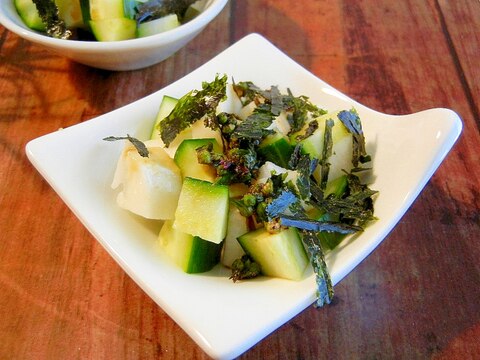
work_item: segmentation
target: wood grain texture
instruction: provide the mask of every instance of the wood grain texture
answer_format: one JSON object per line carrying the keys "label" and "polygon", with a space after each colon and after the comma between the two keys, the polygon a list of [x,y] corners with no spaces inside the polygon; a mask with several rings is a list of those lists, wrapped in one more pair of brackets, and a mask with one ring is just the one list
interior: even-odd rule
{"label": "wood grain texture", "polygon": [[177,80],[249,33],[259,32],[313,73],[365,105],[386,113],[405,114],[435,107],[452,108],[463,118],[464,129],[460,139],[406,215],[378,248],[337,286],[334,304],[322,309],[309,308],[242,355],[242,359],[476,359],[480,352],[480,196],[479,164],[480,44],[480,3],[476,0],[441,1],[346,0],[295,2],[284,0],[231,0],[221,14],[196,38],[183,49],[162,63],[143,70],[124,72],[111,72],[90,68],[49,53],[0,27],[0,320],[0,359],[208,359],[202,351],[120,268],[94,239],[29,163],[24,152],[25,143],[36,137],[84,121],[132,102]]}

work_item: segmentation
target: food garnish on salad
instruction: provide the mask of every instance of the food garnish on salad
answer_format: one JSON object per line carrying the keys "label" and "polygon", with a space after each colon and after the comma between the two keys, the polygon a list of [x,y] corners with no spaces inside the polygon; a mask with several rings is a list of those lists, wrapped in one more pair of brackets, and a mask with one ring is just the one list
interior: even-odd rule
{"label": "food garnish on salad", "polygon": [[365,139],[359,115],[354,108],[330,112],[315,105],[305,96],[295,96],[288,88],[283,94],[276,85],[264,90],[249,81],[228,83],[227,75],[217,75],[212,82],[203,82],[201,89],[191,91],[178,99],[164,95],[149,140],[141,141],[129,135],[108,137],[104,140],[128,140],[119,158],[112,186],[120,189],[116,200],[119,206],[145,218],[163,221],[158,238],[162,250],[186,273],[199,273],[209,271],[219,263],[230,268],[233,283],[261,276],[277,277],[297,281],[302,279],[309,265],[316,274],[317,306],[331,303],[334,293],[331,279],[325,260],[325,253],[333,249],[350,234],[361,232],[374,219],[374,197],[377,192],[364,183],[362,175],[370,172],[371,156],[366,152]]}

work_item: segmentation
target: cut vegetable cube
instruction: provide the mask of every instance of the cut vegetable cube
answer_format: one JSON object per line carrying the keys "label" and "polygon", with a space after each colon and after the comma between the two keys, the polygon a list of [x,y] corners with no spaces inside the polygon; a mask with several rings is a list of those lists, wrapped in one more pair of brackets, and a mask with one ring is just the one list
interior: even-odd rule
{"label": "cut vegetable cube", "polygon": [[186,177],[184,180],[175,215],[174,227],[181,231],[215,243],[219,243],[226,237],[229,207],[229,195],[228,186],[222,185],[216,185],[206,181]]}
{"label": "cut vegetable cube", "polygon": [[84,21],[87,22],[91,20],[95,21],[100,20],[121,18],[125,18],[124,4],[124,0],[80,0],[80,5],[82,8],[82,12],[84,16]]}
{"label": "cut vegetable cube", "polygon": [[136,21],[131,19],[125,18],[110,18],[112,19],[92,20],[89,23],[92,31],[97,41],[118,41],[131,39],[135,38],[136,28]]}
{"label": "cut vegetable cube", "polygon": [[215,265],[219,263],[222,248],[222,244],[218,244],[204,240],[197,236],[193,236],[182,232],[177,229],[173,228],[173,221],[167,220],[163,224],[158,238],[161,246],[167,255],[186,273],[201,273],[211,270]]}
{"label": "cut vegetable cube", "polygon": [[60,19],[64,21],[67,28],[71,29],[76,28],[81,28],[85,27],[85,23],[84,23],[81,9],[79,1],[63,0],[55,0],[55,4],[57,5]]}
{"label": "cut vegetable cube", "polygon": [[201,164],[199,163],[196,149],[209,144],[213,144],[213,150],[217,152],[221,152],[221,149],[215,139],[185,139],[180,145],[177,150],[174,157],[175,162],[182,172],[182,177],[189,177],[212,182],[216,179],[216,171],[214,167],[210,165]]}
{"label": "cut vegetable cube", "polygon": [[[318,128],[309,136],[299,142],[302,146],[303,152],[308,154],[312,157],[322,159],[323,153],[325,129],[326,121],[330,119],[334,121],[334,125],[332,128],[332,155],[328,160],[330,166],[328,180],[331,181],[345,174],[342,170],[350,171],[352,167],[352,159],[353,143],[352,136],[342,122],[338,118],[338,112],[333,112],[321,116],[315,119],[318,123]],[[291,140],[294,144],[296,141],[296,136],[304,134],[308,127],[308,123],[301,131],[292,135]],[[321,168],[319,165],[313,174],[316,180],[320,182],[321,178]]]}
{"label": "cut vegetable cube", "polygon": [[291,280],[299,280],[302,278],[309,261],[300,236],[298,232],[295,228],[291,227],[283,230],[277,233],[269,233],[264,227],[245,234],[239,237],[238,240],[245,252],[251,256],[261,267],[262,274],[269,276],[283,278]]}
{"label": "cut vegetable cube", "polygon": [[183,18],[183,23],[190,21],[197,16],[202,12],[205,6],[206,2],[206,0],[198,0],[193,3],[193,4],[189,5],[185,12],[185,14]]}
{"label": "cut vegetable cube", "polygon": [[267,136],[259,145],[258,152],[264,159],[284,168],[288,168],[288,163],[293,152],[293,148],[290,143],[287,137],[279,133],[275,133],[275,134]]}
{"label": "cut vegetable cube", "polygon": [[181,25],[176,14],[171,14],[157,19],[141,23],[137,27],[137,37],[144,37],[153,35],[167,31],[175,28]]}
{"label": "cut vegetable cube", "polygon": [[152,129],[151,135],[150,137],[151,139],[155,139],[160,138],[160,136],[159,123],[170,114],[178,102],[178,99],[172,97],[167,95],[164,95],[161,102],[154,125]]}
{"label": "cut vegetable cube", "polygon": [[227,267],[231,267],[232,263],[237,259],[241,258],[245,253],[243,249],[237,240],[238,237],[248,232],[249,228],[247,218],[243,216],[235,205],[231,204],[229,208],[229,213],[227,231],[226,237],[224,243],[224,247],[221,261],[223,265]]}
{"label": "cut vegetable cube", "polygon": [[144,142],[149,151],[149,157],[141,157],[132,144],[127,145],[120,156],[112,185],[114,189],[122,185],[122,190],[117,197],[117,202],[119,206],[145,218],[154,219],[172,219],[174,216],[178,200],[182,186],[182,179],[180,170],[171,158],[165,152],[161,147],[151,146],[149,142]]}
{"label": "cut vegetable cube", "polygon": [[24,23],[30,28],[34,30],[41,31],[45,31],[45,26],[38,14],[35,3],[31,0],[14,0],[14,4],[17,11]]}

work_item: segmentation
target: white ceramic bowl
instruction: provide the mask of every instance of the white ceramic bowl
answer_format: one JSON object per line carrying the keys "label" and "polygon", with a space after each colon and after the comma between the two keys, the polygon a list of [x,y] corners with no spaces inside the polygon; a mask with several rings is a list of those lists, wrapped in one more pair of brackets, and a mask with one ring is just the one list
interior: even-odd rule
{"label": "white ceramic bowl", "polygon": [[0,0],[0,23],[6,28],[19,36],[42,46],[56,53],[69,58],[77,62],[98,68],[118,71],[140,69],[161,62],[172,55],[184,46],[203,30],[220,12],[229,0],[209,0],[206,5],[204,11],[195,18],[177,28],[155,35],[143,38],[111,42],[80,41],[55,39],[30,29],[24,24],[17,13],[12,0]]}

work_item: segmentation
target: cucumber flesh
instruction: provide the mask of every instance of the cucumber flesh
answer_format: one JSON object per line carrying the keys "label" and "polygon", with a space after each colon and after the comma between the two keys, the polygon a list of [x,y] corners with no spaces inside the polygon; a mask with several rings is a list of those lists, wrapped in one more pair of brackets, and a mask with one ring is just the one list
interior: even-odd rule
{"label": "cucumber flesh", "polygon": [[[332,195],[340,198],[344,194],[346,190],[348,185],[347,176],[343,175],[332,181],[328,182],[325,192],[325,197]],[[317,235],[323,247],[327,249],[333,250],[347,235],[335,232],[331,232],[321,231]],[[334,215],[327,213],[323,213],[313,210],[315,211],[309,215],[316,220],[323,221],[334,221],[332,222],[340,221],[338,215]]]}
{"label": "cucumber flesh", "polygon": [[209,182],[197,179],[186,177],[181,190],[175,215],[174,227],[181,231],[215,243],[219,243],[226,237],[229,208],[229,191],[228,186],[213,184]]}
{"label": "cucumber flesh", "polygon": [[66,27],[70,29],[79,28],[84,28],[85,26],[83,19],[81,7],[79,1],[65,0],[55,0],[55,4],[56,4],[59,12],[59,16],[65,23]]}
{"label": "cucumber flesh", "polygon": [[180,169],[183,177],[189,177],[212,182],[216,179],[216,171],[214,167],[210,165],[200,164],[198,160],[196,148],[210,144],[213,144],[213,150],[217,152],[222,150],[215,139],[185,139],[180,145],[175,153],[174,160],[177,165]]}
{"label": "cucumber flesh", "polygon": [[186,10],[182,20],[183,23],[190,21],[197,16],[202,12],[205,6],[206,2],[206,0],[198,0],[192,4],[188,6],[187,10]]}
{"label": "cucumber flesh", "polygon": [[224,246],[221,260],[222,264],[227,267],[231,267],[232,263],[237,259],[241,258],[245,253],[243,249],[237,240],[238,237],[248,232],[249,231],[248,222],[247,218],[243,216],[235,205],[230,204],[229,211],[228,224],[226,237],[224,242]]}
{"label": "cucumber flesh", "polygon": [[[113,19],[126,18],[124,8],[124,4],[123,0],[81,0],[80,4],[84,7],[88,7],[88,20],[96,21],[98,20]],[[84,15],[85,15],[85,9],[83,11]]]}
{"label": "cucumber flesh", "polygon": [[178,102],[178,99],[165,95],[164,95],[161,102],[153,128],[151,134],[150,139],[156,139],[160,138],[160,132],[158,127],[160,122],[170,114]]}
{"label": "cucumber flesh", "polygon": [[175,28],[181,25],[176,14],[172,14],[157,19],[141,23],[137,27],[137,37],[144,37],[153,35],[167,31]]}
{"label": "cucumber flesh", "polygon": [[190,235],[173,228],[173,221],[167,220],[163,224],[158,238],[160,245],[168,256],[186,273],[201,273],[211,270],[215,265],[219,263],[221,254],[222,244],[216,244],[212,242],[203,240],[199,237]]}
{"label": "cucumber flesh", "polygon": [[[163,96],[156,119],[153,126],[150,138],[153,140],[161,140],[159,125],[161,121],[167,117],[172,111],[175,107],[178,102],[178,99],[165,95]],[[167,153],[173,158],[179,145],[186,139],[191,139],[193,136],[193,126],[192,126],[185,129],[178,134],[175,139],[171,142],[169,146],[164,148]]]}
{"label": "cucumber flesh", "polygon": [[[328,160],[330,167],[328,180],[331,181],[336,179],[344,174],[343,170],[350,171],[352,167],[352,159],[353,143],[352,136],[343,124],[338,118],[338,112],[333,112],[321,116],[315,119],[318,123],[318,128],[309,136],[299,142],[302,146],[302,151],[314,158],[322,159],[323,148],[324,144],[325,125],[326,121],[330,119],[334,121],[334,125],[332,128],[332,155]],[[290,139],[293,144],[298,142],[296,137],[303,134],[308,127],[308,123],[302,130],[292,135]],[[313,175],[317,181],[321,181],[321,168],[320,166],[315,170]]]}
{"label": "cucumber flesh", "polygon": [[288,163],[293,152],[293,148],[290,143],[287,137],[277,132],[276,134],[268,136],[261,142],[258,149],[258,153],[267,160],[279,166],[284,168],[288,168]]}
{"label": "cucumber flesh", "polygon": [[99,41],[115,41],[126,40],[135,38],[136,28],[136,21],[131,19],[123,18],[109,18],[111,19],[93,20],[89,22],[91,30],[95,37]]}
{"label": "cucumber flesh", "polygon": [[45,31],[45,26],[40,17],[37,10],[35,5],[32,0],[14,0],[14,4],[16,9],[18,13],[25,25],[31,29],[39,31]]}
{"label": "cucumber flesh", "polygon": [[239,237],[238,240],[245,252],[251,256],[261,267],[262,274],[269,276],[283,278],[291,280],[299,280],[302,278],[309,261],[300,236],[298,232],[295,228],[291,227],[283,230],[277,233],[269,233],[264,227],[245,234]]}

